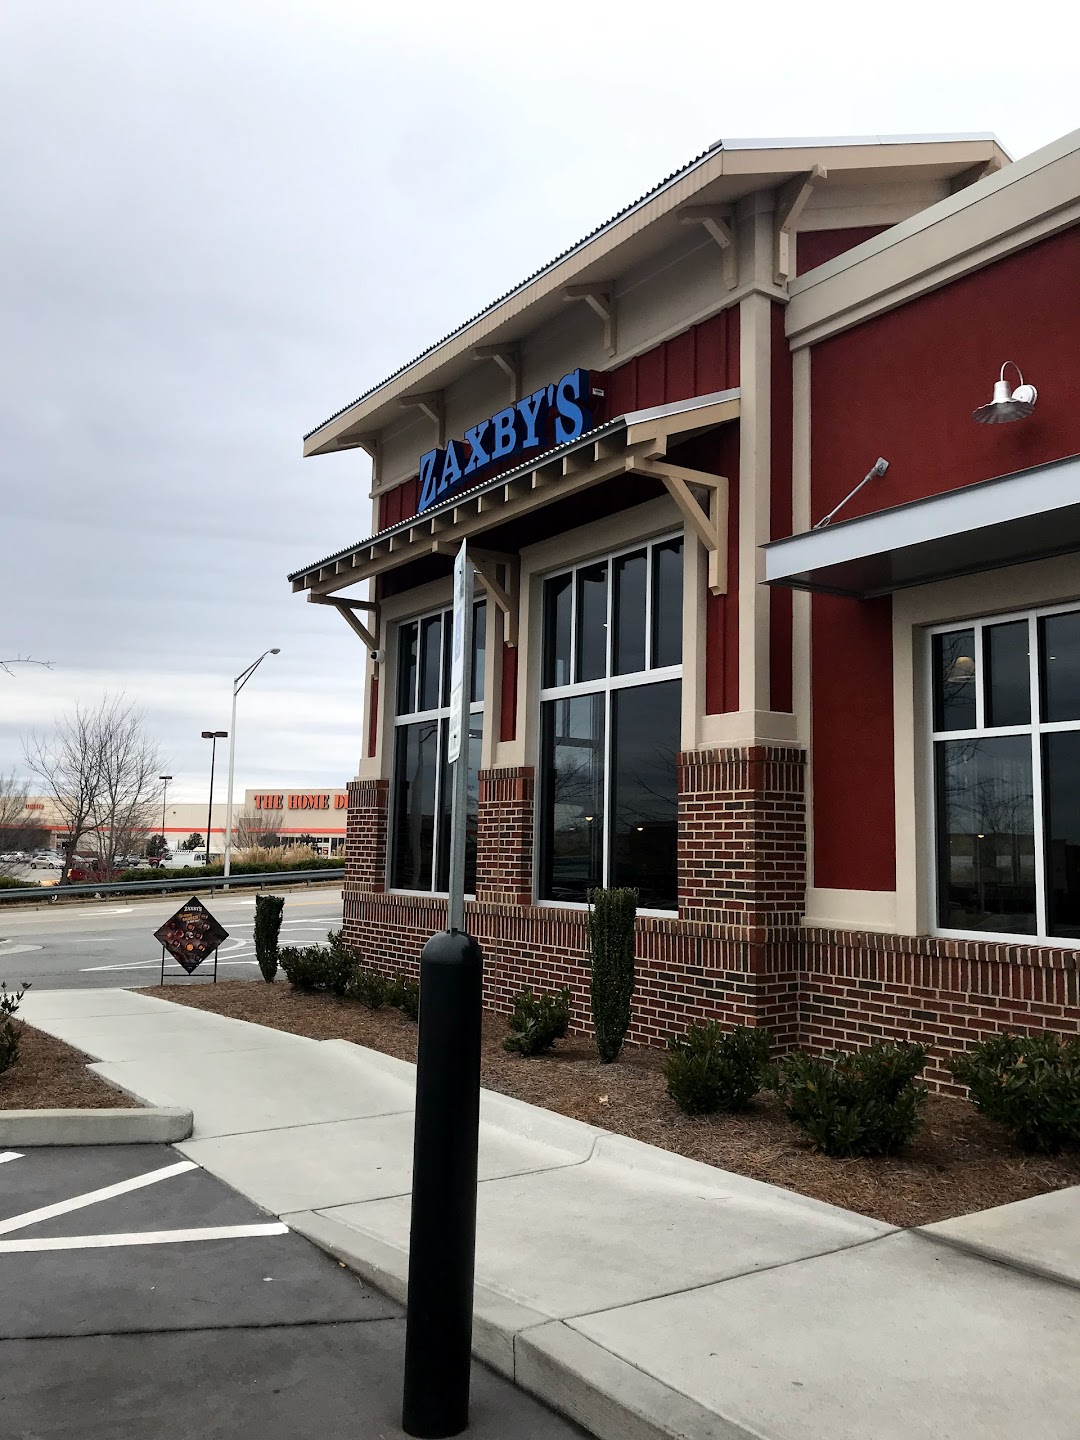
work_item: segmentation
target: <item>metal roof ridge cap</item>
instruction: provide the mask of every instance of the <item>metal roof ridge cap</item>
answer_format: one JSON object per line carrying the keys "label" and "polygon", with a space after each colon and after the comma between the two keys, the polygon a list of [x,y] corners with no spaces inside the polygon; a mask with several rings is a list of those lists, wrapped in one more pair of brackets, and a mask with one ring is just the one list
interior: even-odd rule
{"label": "metal roof ridge cap", "polygon": [[303,442],[307,441],[350,410],[388,386],[424,359],[464,333],[484,317],[543,277],[547,273],[666,191],[717,155],[722,155],[723,141],[718,141],[671,173],[655,185],[527,276],[396,370],[303,435]]}
{"label": "metal roof ridge cap", "polygon": [[902,242],[949,219],[1012,184],[1022,183],[1032,175],[1080,150],[1080,128],[986,176],[956,193],[932,204],[824,263],[789,281],[789,297],[793,301],[821,284]]}
{"label": "metal roof ridge cap", "polygon": [[891,135],[864,135],[789,137],[754,137],[724,139],[723,144],[725,150],[736,151],[755,149],[801,149],[826,147],[910,145],[987,142],[995,144],[1012,159],[1011,154],[994,132],[986,131],[932,133],[931,132]]}

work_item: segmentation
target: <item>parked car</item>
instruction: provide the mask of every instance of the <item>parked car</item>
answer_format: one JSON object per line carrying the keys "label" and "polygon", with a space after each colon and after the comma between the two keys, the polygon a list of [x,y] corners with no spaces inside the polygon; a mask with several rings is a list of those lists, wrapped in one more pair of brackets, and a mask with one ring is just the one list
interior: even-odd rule
{"label": "parked car", "polygon": [[18,864],[25,864],[29,862],[30,858],[28,853],[21,851],[11,851],[0,855],[0,862]]}
{"label": "parked car", "polygon": [[53,852],[36,852],[30,862],[32,869],[60,869],[62,864],[60,857]]}

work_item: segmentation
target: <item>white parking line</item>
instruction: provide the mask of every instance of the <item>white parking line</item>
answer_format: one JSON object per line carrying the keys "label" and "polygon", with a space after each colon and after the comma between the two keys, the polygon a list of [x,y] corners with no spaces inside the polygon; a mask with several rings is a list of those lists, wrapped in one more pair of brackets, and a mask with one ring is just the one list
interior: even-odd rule
{"label": "white parking line", "polygon": [[0,1234],[4,1234],[154,1184],[198,1168],[195,1162],[184,1160],[132,1178],[22,1214],[0,1222]]}
{"label": "white parking line", "polygon": [[24,1158],[22,1152],[10,1151],[0,1152],[0,1164],[19,1158]]}
{"label": "white parking line", "polygon": [[279,1222],[157,1231],[9,1240],[0,1242],[0,1254],[152,1245],[282,1235],[289,1233],[287,1226]]}

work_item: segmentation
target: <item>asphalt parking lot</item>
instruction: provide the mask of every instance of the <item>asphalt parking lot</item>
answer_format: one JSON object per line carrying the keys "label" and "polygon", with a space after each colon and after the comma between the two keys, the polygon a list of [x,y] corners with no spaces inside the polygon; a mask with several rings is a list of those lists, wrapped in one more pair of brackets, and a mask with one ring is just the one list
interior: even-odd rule
{"label": "asphalt parking lot", "polygon": [[[167,1146],[108,1146],[0,1151],[0,1434],[7,1440],[306,1440],[397,1440],[399,1428],[404,1327],[402,1309]],[[569,1440],[583,1433],[477,1364],[474,1368],[471,1436],[478,1440]]]}

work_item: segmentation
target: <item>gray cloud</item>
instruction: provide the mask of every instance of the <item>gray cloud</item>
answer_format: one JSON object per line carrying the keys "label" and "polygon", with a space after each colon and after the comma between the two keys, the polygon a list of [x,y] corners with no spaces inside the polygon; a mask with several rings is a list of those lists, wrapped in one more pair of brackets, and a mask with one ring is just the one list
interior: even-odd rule
{"label": "gray cloud", "polygon": [[[0,771],[18,758],[18,735],[75,701],[121,689],[144,706],[178,777],[178,799],[205,783],[202,727],[227,723],[229,677],[270,644],[283,649],[245,692],[237,781],[338,784],[354,772],[360,744],[361,649],[340,621],[290,595],[285,573],[368,532],[367,463],[357,455],[302,461],[301,434],[724,132],[728,134],[814,134],[993,128],[1020,153],[1067,129],[1068,88],[1045,84],[1067,61],[1014,34],[1007,62],[929,5],[908,9],[903,34],[873,29],[864,7],[841,6],[809,35],[801,6],[773,7],[772,41],[762,48],[753,15],[742,21],[712,5],[592,6],[586,12],[424,5],[375,10],[368,4],[53,0],[7,6],[0,18],[0,437],[3,555],[0,577],[0,652],[48,655],[56,669],[0,678]],[[892,83],[883,85],[877,55],[888,44]]]}

